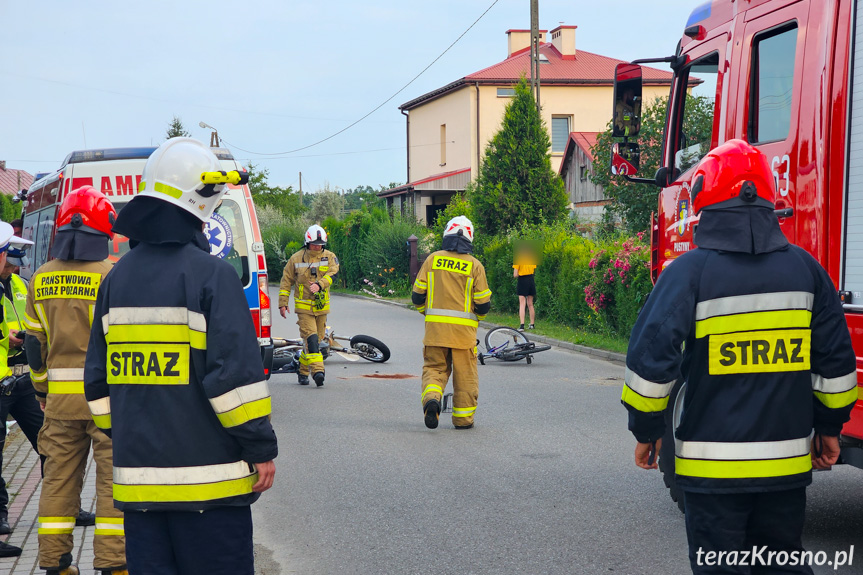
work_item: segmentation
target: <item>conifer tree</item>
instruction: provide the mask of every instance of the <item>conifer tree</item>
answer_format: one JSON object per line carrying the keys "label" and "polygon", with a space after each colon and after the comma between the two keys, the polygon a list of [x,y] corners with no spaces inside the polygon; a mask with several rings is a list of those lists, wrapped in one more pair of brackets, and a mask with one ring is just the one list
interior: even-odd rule
{"label": "conifer tree", "polygon": [[566,218],[568,199],[562,179],[551,169],[550,150],[550,138],[545,124],[537,108],[526,79],[522,77],[516,86],[514,99],[507,105],[501,128],[488,144],[477,181],[469,190],[469,199],[474,211],[477,226],[486,234],[495,234],[523,224],[551,223]]}
{"label": "conifer tree", "polygon": [[167,131],[166,136],[166,140],[174,137],[190,137],[191,135],[185,128],[180,118],[175,115],[172,120]]}

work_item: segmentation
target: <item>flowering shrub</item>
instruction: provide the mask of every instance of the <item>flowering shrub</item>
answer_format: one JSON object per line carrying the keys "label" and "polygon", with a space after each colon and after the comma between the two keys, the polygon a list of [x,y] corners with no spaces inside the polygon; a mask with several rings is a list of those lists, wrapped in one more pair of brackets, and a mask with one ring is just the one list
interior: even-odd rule
{"label": "flowering shrub", "polygon": [[602,317],[613,330],[623,334],[628,333],[634,323],[641,306],[650,290],[649,272],[648,268],[649,254],[648,246],[643,243],[639,237],[618,240],[594,250],[588,263],[588,274],[587,281],[583,289],[585,301],[592,311]]}
{"label": "flowering shrub", "polygon": [[376,277],[374,276],[370,279],[363,277],[359,292],[378,298],[395,295],[404,292],[406,288],[401,273],[396,271],[396,267],[384,268],[379,265],[375,267],[379,270]]}
{"label": "flowering shrub", "polygon": [[487,238],[482,252],[475,255],[484,263],[492,292],[492,309],[501,312],[517,313],[518,303],[512,269],[514,255],[513,247],[520,237],[537,241],[542,247],[541,259],[535,277],[537,292],[535,303],[537,315],[574,328],[584,328],[594,332],[608,332],[626,336],[630,331],[644,302],[652,287],[648,271],[649,250],[640,237],[598,241],[586,238],[564,225],[530,227],[507,234]]}

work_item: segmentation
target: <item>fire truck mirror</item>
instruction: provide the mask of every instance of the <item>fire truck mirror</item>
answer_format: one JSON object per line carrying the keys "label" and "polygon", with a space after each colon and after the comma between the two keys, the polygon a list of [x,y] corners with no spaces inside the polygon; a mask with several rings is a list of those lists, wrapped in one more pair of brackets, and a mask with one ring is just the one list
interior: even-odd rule
{"label": "fire truck mirror", "polygon": [[620,175],[633,176],[637,174],[639,168],[640,150],[638,143],[631,142],[629,143],[615,143],[612,147],[612,154],[611,171],[613,175]]}
{"label": "fire truck mirror", "polygon": [[612,137],[636,137],[640,129],[640,119],[642,103],[642,70],[639,65],[622,63],[615,67],[614,95],[613,126]]}

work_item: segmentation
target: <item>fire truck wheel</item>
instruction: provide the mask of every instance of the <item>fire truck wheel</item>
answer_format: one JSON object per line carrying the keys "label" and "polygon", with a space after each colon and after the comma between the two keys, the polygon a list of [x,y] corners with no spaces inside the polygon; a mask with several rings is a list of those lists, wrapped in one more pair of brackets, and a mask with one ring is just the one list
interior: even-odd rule
{"label": "fire truck wheel", "polygon": [[660,452],[658,465],[663,477],[664,483],[669,490],[672,501],[676,502],[681,512],[685,511],[683,491],[677,485],[675,475],[675,447],[674,430],[675,426],[674,415],[676,401],[684,381],[678,380],[670,393],[669,402],[664,414],[666,429]]}

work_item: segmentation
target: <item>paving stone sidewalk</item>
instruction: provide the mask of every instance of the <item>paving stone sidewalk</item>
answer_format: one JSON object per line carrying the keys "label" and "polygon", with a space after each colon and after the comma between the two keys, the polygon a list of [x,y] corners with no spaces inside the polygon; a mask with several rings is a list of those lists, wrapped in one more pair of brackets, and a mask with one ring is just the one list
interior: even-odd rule
{"label": "paving stone sidewalk", "polygon": [[[0,575],[40,575],[45,573],[38,566],[38,542],[37,533],[38,503],[41,490],[41,473],[38,456],[24,435],[17,426],[12,426],[7,436],[3,457],[2,477],[6,480],[10,498],[8,519],[12,529],[12,534],[0,536],[1,540],[22,548],[22,556],[13,558],[0,558]],[[74,531],[75,546],[73,552],[73,563],[78,565],[82,575],[97,573],[93,568],[93,527],[76,527]],[[82,497],[82,508],[93,513],[95,509],[95,465],[91,456],[87,467]]]}

